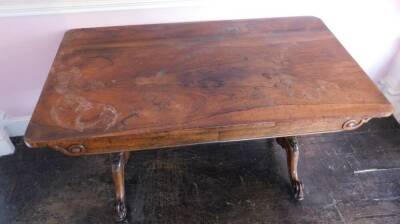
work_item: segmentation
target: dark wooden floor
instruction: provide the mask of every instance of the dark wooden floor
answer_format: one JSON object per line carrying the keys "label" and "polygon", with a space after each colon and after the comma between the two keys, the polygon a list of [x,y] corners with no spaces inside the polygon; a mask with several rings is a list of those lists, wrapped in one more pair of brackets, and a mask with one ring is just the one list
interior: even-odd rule
{"label": "dark wooden floor", "polygon": [[[172,223],[176,224],[199,223],[333,223],[400,223],[400,128],[393,118],[372,121],[360,129],[352,132],[308,136],[299,138],[302,153],[299,170],[305,185],[305,200],[299,204],[291,200],[284,152],[273,140],[260,140],[231,143],[202,145],[166,150],[159,150],[135,153],[127,168],[127,194],[131,223]],[[38,223],[42,224],[59,223],[112,223],[113,201],[113,187],[108,156],[91,156],[79,158],[67,157],[47,149],[35,150],[26,148],[20,138],[15,138],[17,149],[16,154],[0,158],[0,223]]]}

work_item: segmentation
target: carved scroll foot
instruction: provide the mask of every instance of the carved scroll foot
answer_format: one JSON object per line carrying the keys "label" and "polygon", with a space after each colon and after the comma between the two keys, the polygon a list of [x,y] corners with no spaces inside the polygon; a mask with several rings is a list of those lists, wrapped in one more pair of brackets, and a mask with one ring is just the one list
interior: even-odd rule
{"label": "carved scroll foot", "polygon": [[294,199],[300,201],[304,199],[304,186],[301,181],[299,181],[293,180],[295,181],[291,181],[292,189],[294,197]]}
{"label": "carved scroll foot", "polygon": [[115,221],[118,223],[125,222],[127,218],[127,209],[124,201],[117,200],[115,204],[115,213],[116,211],[115,217]]}
{"label": "carved scroll foot", "polygon": [[114,181],[116,194],[115,215],[115,221],[118,222],[126,222],[127,220],[127,210],[125,202],[125,185],[124,181],[125,177],[125,166],[127,162],[129,159],[130,153],[128,152],[122,152],[113,155],[112,168],[113,179]]}
{"label": "carved scroll foot", "polygon": [[278,144],[283,148],[286,150],[287,158],[287,162],[289,174],[289,176],[293,193],[295,199],[300,201],[304,199],[304,187],[298,176],[297,168],[299,156],[299,148],[296,137],[282,137],[276,139]]}

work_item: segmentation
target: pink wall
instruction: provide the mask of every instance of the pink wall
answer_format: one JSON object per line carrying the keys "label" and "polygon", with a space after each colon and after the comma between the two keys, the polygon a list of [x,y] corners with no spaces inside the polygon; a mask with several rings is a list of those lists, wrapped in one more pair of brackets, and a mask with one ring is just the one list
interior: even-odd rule
{"label": "pink wall", "polygon": [[85,27],[105,26],[146,23],[154,23],[164,21],[169,21],[166,19],[153,17],[155,12],[151,13],[142,11],[138,12],[127,11],[117,12],[81,13],[73,14],[54,15],[34,16],[28,16],[0,18],[0,28],[3,32],[0,39],[0,110],[5,111],[10,117],[30,115],[33,109],[47,75],[49,69],[63,35],[66,30],[74,28]]}
{"label": "pink wall", "polygon": [[207,7],[189,7],[154,9],[144,9],[108,12],[77,13],[35,16],[6,17],[0,18],[0,28],[2,32],[0,38],[0,111],[5,111],[9,117],[27,116],[31,114],[44,82],[58,46],[65,31],[72,28],[87,27],[170,22],[265,17],[300,15],[313,15],[321,17],[348,50],[372,78],[376,77],[389,60],[395,40],[400,36],[399,24],[400,24],[399,8],[393,7],[396,1],[379,1],[374,1],[374,4],[366,3],[361,6],[344,2],[340,4],[330,5],[326,3],[318,5],[318,0],[313,6],[295,5],[289,8],[285,5],[219,5]]}

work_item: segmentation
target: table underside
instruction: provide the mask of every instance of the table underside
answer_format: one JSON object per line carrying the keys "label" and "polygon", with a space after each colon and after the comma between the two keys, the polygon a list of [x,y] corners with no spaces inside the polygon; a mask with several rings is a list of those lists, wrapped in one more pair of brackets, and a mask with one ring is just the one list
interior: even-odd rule
{"label": "table underside", "polygon": [[[121,223],[128,223],[128,209],[126,205],[125,180],[125,167],[132,153],[128,151],[118,153],[114,153],[112,157],[112,170],[113,178],[115,186],[115,194],[116,198],[115,207],[115,218],[116,222]],[[277,143],[286,151],[288,172],[292,192],[295,200],[300,201],[304,199],[304,186],[300,179],[298,174],[297,167],[299,159],[299,146],[296,137],[282,137],[276,139]]]}

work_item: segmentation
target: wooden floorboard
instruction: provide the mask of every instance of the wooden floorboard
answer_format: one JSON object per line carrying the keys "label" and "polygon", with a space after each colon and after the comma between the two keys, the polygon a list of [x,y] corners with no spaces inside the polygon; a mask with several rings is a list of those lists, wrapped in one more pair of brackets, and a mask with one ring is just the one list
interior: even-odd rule
{"label": "wooden floorboard", "polygon": [[[199,223],[261,223],[400,223],[400,127],[393,118],[373,120],[357,131],[305,136],[299,138],[301,153],[299,171],[305,186],[305,200],[299,203],[291,199],[284,152],[272,139],[216,144],[210,144],[134,153],[126,169],[127,179],[126,184],[131,223],[172,223],[176,224]],[[34,224],[67,223],[112,223],[113,201],[113,187],[109,157],[105,155],[76,158],[63,156],[62,154],[45,149],[36,150],[25,147],[21,138],[15,138],[16,154],[0,158],[0,223],[30,223]]]}

